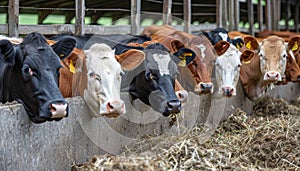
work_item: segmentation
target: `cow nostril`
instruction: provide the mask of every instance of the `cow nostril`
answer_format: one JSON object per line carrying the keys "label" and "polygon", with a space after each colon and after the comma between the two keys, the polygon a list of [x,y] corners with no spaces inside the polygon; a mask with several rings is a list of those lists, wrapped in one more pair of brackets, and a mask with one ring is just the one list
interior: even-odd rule
{"label": "cow nostril", "polygon": [[300,75],[298,75],[297,79],[300,80]]}
{"label": "cow nostril", "polygon": [[201,89],[205,89],[205,88],[204,84],[200,84],[201,88]]}
{"label": "cow nostril", "polygon": [[107,104],[107,108],[110,109],[114,109],[113,105],[109,102]]}

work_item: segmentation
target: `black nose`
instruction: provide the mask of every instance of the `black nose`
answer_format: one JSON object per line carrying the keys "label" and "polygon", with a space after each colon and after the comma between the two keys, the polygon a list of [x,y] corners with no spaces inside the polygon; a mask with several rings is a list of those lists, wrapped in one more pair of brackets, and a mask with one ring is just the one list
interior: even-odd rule
{"label": "black nose", "polygon": [[168,100],[167,105],[165,109],[165,112],[162,114],[165,116],[169,116],[171,114],[175,114],[180,112],[181,108],[181,102],[177,100],[171,100],[173,101],[169,101]]}
{"label": "black nose", "polygon": [[212,84],[208,83],[203,83],[199,85],[201,86],[201,92],[206,93],[210,93],[212,89],[213,85],[212,87]]}

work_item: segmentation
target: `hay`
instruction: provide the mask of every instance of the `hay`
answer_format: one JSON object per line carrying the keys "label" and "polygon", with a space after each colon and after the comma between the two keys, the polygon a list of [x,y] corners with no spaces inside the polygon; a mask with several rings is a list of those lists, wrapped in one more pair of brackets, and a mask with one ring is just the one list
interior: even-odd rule
{"label": "hay", "polygon": [[[129,147],[121,154],[117,156],[99,155],[92,157],[88,162],[78,165],[73,165],[73,170],[81,171],[90,170],[190,170],[300,170],[300,114],[299,101],[295,101],[295,105],[290,105],[281,99],[270,98],[266,98],[254,105],[254,111],[252,115],[248,115],[239,109],[229,116],[226,121],[222,122],[216,130],[210,130],[203,125],[199,125],[178,136],[163,135],[155,137],[144,138]],[[209,131],[213,131],[210,138],[206,141],[203,141],[203,136],[209,135]]]}

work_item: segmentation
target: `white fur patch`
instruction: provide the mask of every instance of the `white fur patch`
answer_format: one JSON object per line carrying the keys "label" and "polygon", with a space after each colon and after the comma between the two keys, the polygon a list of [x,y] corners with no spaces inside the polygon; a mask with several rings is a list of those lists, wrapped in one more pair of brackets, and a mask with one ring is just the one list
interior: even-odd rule
{"label": "white fur patch", "polygon": [[160,71],[161,76],[162,75],[167,74],[165,75],[170,74],[169,69],[169,64],[171,60],[170,56],[168,55],[157,54],[153,54],[154,60],[158,63],[158,67]]}
{"label": "white fur patch", "polygon": [[222,39],[222,40],[227,41],[228,35],[228,34],[220,32],[219,35]]}
{"label": "white fur patch", "polygon": [[202,58],[205,58],[205,54],[206,46],[202,44],[197,45],[195,46],[198,47],[200,49]]}

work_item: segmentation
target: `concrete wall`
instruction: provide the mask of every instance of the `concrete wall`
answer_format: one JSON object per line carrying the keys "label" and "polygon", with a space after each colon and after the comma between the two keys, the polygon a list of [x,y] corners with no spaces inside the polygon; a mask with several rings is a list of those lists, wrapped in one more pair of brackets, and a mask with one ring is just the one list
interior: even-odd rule
{"label": "concrete wall", "polygon": [[[64,170],[70,170],[71,165],[75,162],[81,163],[86,161],[90,156],[107,153],[116,154],[120,153],[123,147],[133,142],[138,138],[145,135],[154,134],[158,135],[163,133],[176,134],[182,133],[186,129],[191,128],[198,122],[205,122],[217,125],[219,121],[225,117],[237,108],[240,108],[249,113],[252,111],[252,103],[243,94],[239,84],[238,89],[239,95],[230,99],[226,98],[219,98],[216,94],[211,95],[199,96],[193,93],[189,93],[190,97],[182,112],[179,116],[180,129],[178,124],[170,125],[171,118],[166,118],[137,102],[134,106],[129,103],[128,94],[123,93],[122,98],[126,102],[127,114],[116,119],[102,118],[92,118],[83,100],[79,97],[68,99],[70,106],[70,116],[58,122],[51,122],[40,124],[33,124],[29,119],[23,107],[19,104],[5,104],[0,107],[0,170],[10,171],[23,170],[51,170],[55,171]],[[288,100],[293,100],[300,96],[300,84],[290,84],[285,86],[278,86],[269,93],[273,96],[281,96]]]}

